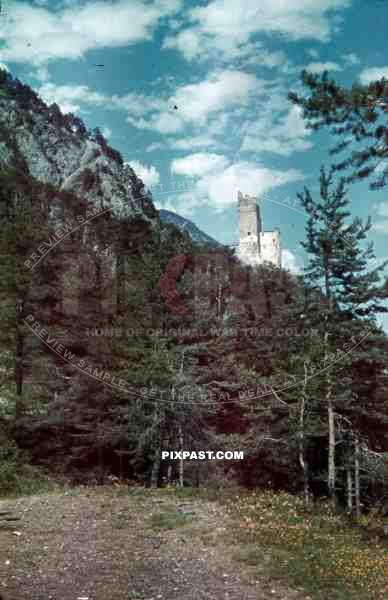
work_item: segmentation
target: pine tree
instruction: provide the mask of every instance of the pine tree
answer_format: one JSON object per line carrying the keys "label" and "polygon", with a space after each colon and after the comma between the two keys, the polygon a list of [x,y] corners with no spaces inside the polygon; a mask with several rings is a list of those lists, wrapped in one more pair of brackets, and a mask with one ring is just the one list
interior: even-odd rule
{"label": "pine tree", "polygon": [[289,97],[291,101],[303,109],[303,116],[307,121],[309,127],[315,130],[327,127],[332,135],[340,140],[331,150],[332,156],[347,151],[347,157],[335,163],[335,169],[340,170],[349,169],[349,174],[346,179],[350,182],[375,175],[371,185],[372,190],[383,187],[388,184],[388,167],[384,161],[388,156],[388,128],[385,117],[388,113],[388,80],[384,78],[366,85],[355,84],[349,89],[340,86],[325,73],[321,74],[314,74],[302,71],[302,84],[308,89],[309,95],[290,92]]}
{"label": "pine tree", "polygon": [[[329,362],[330,356],[338,357],[338,349],[343,349],[349,339],[360,339],[362,329],[372,331],[376,326],[375,314],[388,311],[383,301],[388,297],[388,282],[382,273],[387,263],[370,267],[370,262],[375,258],[372,245],[364,247],[367,234],[372,224],[369,219],[365,224],[358,218],[350,220],[349,204],[344,178],[335,185],[333,169],[327,173],[322,167],[320,181],[320,198],[315,200],[308,189],[297,195],[301,205],[309,216],[306,227],[307,239],[302,244],[310,259],[305,275],[307,284],[312,288],[322,289],[326,305],[316,320],[324,341],[325,363]],[[331,498],[335,500],[337,481],[336,448],[338,443],[337,434],[346,419],[349,424],[355,422],[354,391],[359,382],[353,365],[358,361],[360,349],[354,353],[346,354],[342,351],[343,361],[330,360],[334,365],[325,371],[323,393],[327,412],[328,434],[328,491]],[[373,355],[369,347],[369,359],[373,361]],[[312,320],[316,310],[312,307]],[[359,402],[367,401],[364,396]]]}
{"label": "pine tree", "polygon": [[32,357],[39,353],[41,366],[45,363],[44,355],[36,341],[32,340],[24,321],[31,313],[37,319],[48,302],[48,277],[47,266],[39,265],[34,271],[28,268],[24,263],[48,235],[48,228],[45,223],[45,216],[47,212],[47,190],[31,178],[11,170],[0,172],[0,192],[1,212],[0,216],[1,234],[0,238],[1,306],[0,314],[3,364],[5,368],[3,372],[7,382],[13,382],[11,395],[15,403],[15,416],[21,417],[32,408],[26,397],[32,398],[32,385],[26,386],[26,379],[30,380],[34,364],[38,364]]}

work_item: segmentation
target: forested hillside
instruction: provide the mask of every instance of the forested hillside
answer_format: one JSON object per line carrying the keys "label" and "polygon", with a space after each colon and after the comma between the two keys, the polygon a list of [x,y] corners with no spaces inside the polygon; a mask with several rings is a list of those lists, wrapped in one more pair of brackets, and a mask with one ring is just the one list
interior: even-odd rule
{"label": "forested hillside", "polygon": [[[57,107],[47,107],[31,90],[2,72],[1,123],[2,170],[1,175],[1,313],[2,379],[1,383],[2,489],[11,489],[23,474],[28,475],[27,461],[42,467],[53,477],[66,477],[78,483],[105,483],[110,476],[154,486],[175,482],[194,486],[224,480],[250,487],[265,486],[303,492],[306,498],[328,494],[350,508],[385,499],[388,409],[387,336],[375,323],[388,291],[381,267],[367,268],[374,252],[364,244],[370,224],[352,218],[348,210],[348,191],[343,180],[337,185],[331,171],[322,170],[318,196],[307,189],[298,198],[308,214],[318,209],[326,220],[308,219],[304,247],[311,260],[306,272],[298,276],[266,264],[255,268],[242,266],[228,249],[203,250],[173,225],[162,224],[149,196],[139,192],[144,185],[101,136],[89,132],[79,118],[61,114]],[[162,451],[174,449],[197,450],[202,449],[241,449],[246,459],[228,462],[160,460]],[[159,279],[175,256],[185,259],[165,293]],[[109,210],[125,193],[137,209]],[[46,240],[57,241],[40,260],[30,258]],[[51,335],[68,353],[60,354],[47,341]],[[47,339],[33,333],[32,322],[46,329]],[[131,392],[111,383],[119,380],[129,382]],[[54,236],[62,228],[66,233],[61,242]],[[66,224],[79,221],[80,226],[66,230]],[[323,224],[337,222],[336,232]],[[179,314],[182,300],[188,310]],[[176,278],[179,295],[173,292]]]}
{"label": "forested hillside", "polygon": [[388,49],[387,42],[388,0],[311,0],[0,0],[0,600],[388,600]]}

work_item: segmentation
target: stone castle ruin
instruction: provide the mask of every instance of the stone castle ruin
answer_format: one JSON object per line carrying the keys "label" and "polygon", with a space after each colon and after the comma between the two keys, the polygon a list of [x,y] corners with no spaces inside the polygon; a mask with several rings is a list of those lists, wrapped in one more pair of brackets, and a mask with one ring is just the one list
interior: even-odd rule
{"label": "stone castle ruin", "polygon": [[239,245],[237,254],[241,261],[252,266],[265,263],[270,263],[277,267],[281,267],[281,257],[280,232],[277,228],[273,231],[263,231],[260,208],[254,196],[244,195],[238,191],[239,229]]}

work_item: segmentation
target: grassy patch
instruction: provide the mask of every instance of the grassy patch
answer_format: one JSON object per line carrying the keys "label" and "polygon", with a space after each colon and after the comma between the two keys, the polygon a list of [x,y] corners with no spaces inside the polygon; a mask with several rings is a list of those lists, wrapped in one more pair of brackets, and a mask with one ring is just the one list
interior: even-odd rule
{"label": "grassy patch", "polygon": [[219,486],[212,485],[207,487],[185,487],[181,488],[173,486],[166,486],[157,490],[157,495],[160,497],[168,497],[185,500],[198,500],[222,502],[227,502],[229,499],[234,497],[238,490],[239,489],[233,488],[233,490]]}
{"label": "grassy patch", "polygon": [[333,512],[328,505],[323,504],[315,508],[313,512],[306,512],[300,499],[284,493],[276,494],[268,492],[235,498],[228,506],[228,511],[233,518],[234,527],[231,542],[238,545],[235,555],[238,560],[257,567],[269,575],[286,577],[293,585],[304,588],[316,600],[324,598],[339,600],[382,600],[388,598],[388,548],[379,544],[369,545],[363,541],[360,533],[357,529],[346,524],[341,517]]}
{"label": "grassy patch", "polygon": [[262,547],[254,543],[247,543],[245,544],[241,544],[235,553],[234,558],[242,562],[251,566],[255,566],[263,570],[267,567],[271,559],[271,554]]}
{"label": "grassy patch", "polygon": [[56,487],[52,480],[48,476],[43,468],[31,465],[28,460],[28,455],[24,452],[16,445],[15,441],[8,437],[2,432],[0,438],[0,497],[15,497],[25,495],[48,492]]}
{"label": "grassy patch", "polygon": [[179,512],[173,507],[165,507],[163,510],[153,514],[149,517],[148,522],[148,526],[155,531],[166,530],[170,530],[174,529],[188,525],[191,521],[190,517]]}
{"label": "grassy patch", "polygon": [[42,471],[37,468],[28,466],[21,473],[14,470],[13,465],[7,465],[0,462],[0,498],[13,498],[21,496],[32,495],[42,493],[48,493],[62,490],[62,486],[57,484],[47,477]]}

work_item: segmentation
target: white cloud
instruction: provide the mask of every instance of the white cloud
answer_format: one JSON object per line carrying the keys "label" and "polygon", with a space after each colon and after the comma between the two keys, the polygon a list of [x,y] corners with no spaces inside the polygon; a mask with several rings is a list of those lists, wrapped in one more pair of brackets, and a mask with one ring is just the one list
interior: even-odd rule
{"label": "white cloud", "polygon": [[187,19],[192,25],[167,38],[164,45],[167,48],[174,48],[181,52],[188,60],[221,54],[230,59],[241,55],[242,49],[250,40],[251,36],[259,32],[283,35],[292,40],[309,39],[314,39],[325,42],[330,40],[332,33],[338,29],[338,24],[329,22],[329,11],[343,9],[351,5],[351,0],[263,0],[259,3],[255,3],[250,0],[213,0],[205,6],[196,7],[189,10]]}
{"label": "white cloud", "polygon": [[[141,129],[153,130],[163,134],[175,134],[183,131],[186,126],[205,127],[210,117],[215,118],[208,131],[216,134],[221,132],[227,123],[228,115],[221,113],[234,107],[248,106],[252,96],[261,90],[263,83],[253,75],[240,71],[228,69],[212,73],[204,80],[197,83],[184,85],[177,88],[174,95],[167,100],[155,99],[149,100],[126,96],[125,100],[118,98],[113,99],[115,106],[126,108],[129,112],[128,120],[132,125]],[[143,114],[148,118],[142,118]]]}
{"label": "white cloud", "polygon": [[106,126],[104,126],[102,130],[102,133],[105,138],[108,139],[112,136],[112,129],[110,127]]}
{"label": "white cloud", "polygon": [[337,63],[332,62],[328,61],[329,62],[313,62],[304,67],[309,72],[317,74],[326,71],[341,71],[342,67]]}
{"label": "white cloud", "polygon": [[383,221],[375,223],[373,226],[374,231],[375,231],[380,234],[384,234],[388,233],[388,220],[383,220]]}
{"label": "white cloud", "polygon": [[195,29],[187,29],[179,32],[176,36],[167,38],[162,46],[166,49],[176,49],[180,51],[188,61],[198,57],[201,53],[201,37]]}
{"label": "white cloud", "polygon": [[212,173],[224,170],[228,166],[229,161],[225,156],[216,154],[206,153],[195,153],[182,158],[173,160],[171,166],[171,172],[180,175],[192,177],[202,177]]}
{"label": "white cloud", "polygon": [[318,59],[319,57],[319,52],[315,49],[309,49],[305,52],[314,59]]}
{"label": "white cloud", "polygon": [[282,249],[282,267],[287,270],[296,275],[301,273],[303,268],[303,262],[302,257],[298,254],[296,254],[290,250],[286,249]]}
{"label": "white cloud", "polygon": [[264,167],[258,166],[257,164],[245,161],[240,161],[229,166],[219,172],[208,175],[201,178],[198,183],[199,187],[207,193],[208,203],[216,209],[221,210],[236,203],[237,193],[240,190],[247,194],[257,195],[263,190],[269,190],[280,186],[287,183],[299,181],[305,178],[300,171],[293,169],[280,171]]}
{"label": "white cloud", "polygon": [[138,177],[142,180],[145,185],[151,187],[158,184],[160,181],[160,174],[158,170],[153,166],[148,166],[136,160],[128,161],[128,163],[135,172]]}
{"label": "white cloud", "polygon": [[[232,69],[225,69],[210,73],[204,80],[194,83],[178,86],[173,95],[165,97],[131,93],[121,96],[116,95],[110,96],[92,90],[86,85],[57,85],[51,82],[44,82],[39,91],[41,96],[48,104],[56,102],[64,112],[78,112],[88,106],[102,106],[108,110],[121,110],[127,113],[127,122],[137,128],[156,132],[163,135],[174,136],[180,134],[177,140],[170,137],[167,142],[171,148],[179,150],[224,149],[224,144],[219,140],[224,133],[238,127],[238,123],[249,111],[253,100],[263,96],[267,89],[272,89],[273,85],[246,72]],[[278,104],[271,102],[271,110],[276,111]],[[151,145],[151,151],[156,147]]]}
{"label": "white cloud", "polygon": [[168,24],[170,30],[178,30],[182,25],[182,20],[181,20],[174,18],[170,18]]}
{"label": "white cloud", "polygon": [[44,65],[38,68],[33,76],[41,82],[43,83],[47,83],[48,82],[50,78],[49,71],[46,65]]}
{"label": "white cloud", "polygon": [[365,85],[369,84],[371,82],[379,80],[384,77],[388,79],[388,66],[383,67],[373,67],[364,69],[361,73],[360,76],[361,83]]}
{"label": "white cloud", "polygon": [[64,112],[77,112],[81,109],[82,105],[103,106],[108,109],[118,109],[128,112],[135,123],[142,117],[157,111],[161,112],[168,107],[168,101],[155,97],[132,93],[121,96],[116,95],[110,96],[92,90],[86,85],[57,85],[52,82],[45,82],[38,91],[44,101],[49,104],[54,102],[58,104]]}
{"label": "white cloud", "polygon": [[253,97],[259,94],[266,83],[247,73],[234,70],[224,70],[209,74],[207,78],[197,83],[179,86],[175,91],[174,95],[166,98],[133,93],[120,96],[116,95],[108,96],[92,90],[86,85],[57,85],[51,82],[45,82],[39,90],[41,96],[48,104],[56,102],[64,112],[78,112],[87,105],[102,106],[109,110],[121,110],[127,112],[127,122],[139,129],[154,131],[163,135],[176,135],[187,131],[188,137],[176,140],[168,139],[170,147],[182,150],[191,150],[211,147],[220,149],[224,146],[215,139],[222,135],[228,126],[231,116],[238,117],[237,111],[248,110]]}
{"label": "white cloud", "polygon": [[161,201],[154,201],[155,205],[158,210],[162,209],[171,211],[188,218],[192,217],[198,208],[206,203],[206,199],[199,192],[187,192],[178,194]]}
{"label": "white cloud", "polygon": [[64,113],[71,112],[75,113],[79,111],[82,104],[102,105],[106,103],[108,98],[101,93],[92,91],[85,85],[79,85],[75,86],[67,85],[59,86],[50,82],[40,86],[39,93],[43,100],[48,104],[57,103]]}
{"label": "white cloud", "polygon": [[148,146],[147,146],[145,150],[147,153],[156,151],[164,148],[165,147],[164,144],[157,142],[153,142],[155,143],[152,143]]}
{"label": "white cloud", "polygon": [[141,117],[152,112],[167,109],[167,101],[162,99],[159,97],[148,96],[143,94],[130,93],[123,96],[113,95],[109,100],[113,108],[117,108],[128,111],[133,117]]}
{"label": "white cloud", "polygon": [[213,73],[207,79],[196,84],[185,85],[178,88],[174,96],[175,101],[182,118],[186,121],[205,124],[210,115],[232,106],[242,105],[246,105],[253,93],[257,92],[260,88],[260,82],[255,76],[244,72],[233,70],[225,70]]}
{"label": "white cloud", "polygon": [[265,140],[259,141],[254,138],[246,137],[241,151],[267,152],[287,157],[290,156],[296,152],[303,152],[311,148],[313,145],[310,141],[296,138],[294,139],[269,138]]}
{"label": "white cloud", "polygon": [[155,131],[161,134],[175,134],[179,132],[184,128],[184,124],[181,118],[180,118],[171,112],[163,112],[151,115],[148,119],[134,117],[130,113],[127,118],[128,123],[137,128],[147,130]]}
{"label": "white cloud", "polygon": [[[299,181],[305,178],[300,171],[293,169],[279,171],[245,161],[237,162],[230,164],[226,156],[208,153],[197,153],[181,159],[177,159],[172,162],[171,172],[185,176],[192,177],[196,183],[194,188],[183,194],[177,194],[175,198],[168,199],[176,204],[174,210],[183,214],[183,210],[192,212],[197,207],[203,205],[210,206],[218,212],[236,204],[238,191],[258,196],[264,189],[269,190],[287,183]],[[185,209],[181,208],[181,203],[185,203]]]}
{"label": "white cloud", "polygon": [[378,221],[373,223],[373,228],[376,232],[381,234],[388,233],[388,202],[381,202],[375,203],[371,206],[372,211],[374,212],[375,218],[379,219]]}
{"label": "white cloud", "polygon": [[342,59],[343,59],[346,66],[352,66],[360,64],[361,61],[360,60],[358,56],[353,52],[350,53],[342,55]]}
{"label": "white cloud", "polygon": [[275,51],[271,52],[261,47],[260,46],[253,54],[243,61],[244,66],[248,66],[255,65],[270,68],[278,67],[287,63],[287,56],[284,52],[280,51]]}
{"label": "white cloud", "polygon": [[255,65],[270,68],[278,67],[287,61],[287,55],[282,51],[270,51],[266,49],[260,41],[243,41],[242,43],[238,40],[224,38],[212,38],[208,36],[202,35],[198,27],[194,27],[181,30],[175,35],[167,38],[163,44],[163,49],[175,49],[181,52],[187,61],[197,60],[201,61],[211,59],[213,63],[217,62],[224,63],[229,63],[233,60],[239,60],[242,66]]}
{"label": "white cloud", "polygon": [[172,138],[169,139],[169,144],[172,149],[183,150],[188,151],[200,149],[217,148],[224,146],[212,137],[208,135],[204,134],[205,135],[200,135],[178,139]]}
{"label": "white cloud", "polygon": [[255,122],[247,122],[243,128],[249,132],[244,136],[241,148],[242,152],[246,151],[257,152],[269,152],[283,156],[289,156],[295,152],[304,151],[312,147],[312,143],[308,138],[311,134],[311,130],[307,129],[299,107],[293,106],[278,120],[278,114],[271,111],[263,111],[260,119]]}
{"label": "white cloud", "polygon": [[8,11],[10,23],[6,25],[0,21],[0,40],[6,43],[0,54],[1,59],[16,62],[29,62],[37,65],[41,65],[57,58],[78,59],[91,49],[126,46],[151,38],[160,18],[174,14],[180,7],[180,0],[156,0],[149,2],[142,0],[121,0],[111,3],[96,0],[87,2],[83,5],[72,3],[57,10],[19,2],[10,3]]}

